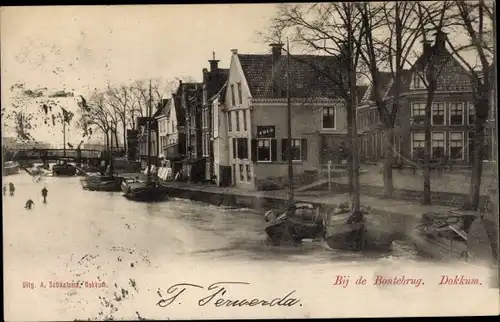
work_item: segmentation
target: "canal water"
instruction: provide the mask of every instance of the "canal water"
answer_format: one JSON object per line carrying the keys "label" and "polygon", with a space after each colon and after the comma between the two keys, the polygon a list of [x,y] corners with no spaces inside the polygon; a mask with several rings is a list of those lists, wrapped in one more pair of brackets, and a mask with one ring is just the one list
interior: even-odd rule
{"label": "canal water", "polygon": [[[14,183],[16,187],[15,195],[3,197],[4,253],[4,264],[6,292],[5,312],[25,320],[39,320],[127,318],[165,318],[165,312],[156,305],[160,291],[175,283],[251,279],[253,283],[266,283],[261,289],[268,289],[271,282],[277,287],[296,281],[319,283],[327,272],[333,280],[336,274],[346,274],[360,269],[383,270],[406,267],[412,270],[419,265],[430,265],[420,261],[412,248],[402,243],[396,243],[390,253],[365,253],[334,251],[319,243],[305,243],[298,247],[272,247],[267,241],[264,230],[265,222],[262,214],[248,209],[223,208],[187,200],[176,199],[165,202],[148,204],[132,202],[124,198],[121,193],[83,191],[78,177],[45,177],[37,183],[30,175],[23,173],[3,178],[3,184]],[[41,282],[70,280],[105,282],[106,288],[72,290],[44,288],[40,286]],[[183,311],[170,311],[169,318],[196,316]],[[264,317],[283,317],[288,315],[279,311],[267,312]],[[48,203],[42,203],[41,189],[48,188]],[[23,207],[29,198],[35,202],[33,209],[28,210]],[[23,288],[23,282],[33,282],[35,289]],[[25,310],[30,306],[45,308],[42,310]]]}

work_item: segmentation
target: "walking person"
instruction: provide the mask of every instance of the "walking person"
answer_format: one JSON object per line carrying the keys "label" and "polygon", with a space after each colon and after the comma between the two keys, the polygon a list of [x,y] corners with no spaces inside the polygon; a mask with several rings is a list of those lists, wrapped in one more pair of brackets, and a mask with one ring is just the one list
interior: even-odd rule
{"label": "walking person", "polygon": [[4,185],[3,188],[3,194],[5,197],[7,190],[7,185]]}
{"label": "walking person", "polygon": [[48,191],[46,187],[44,187],[41,192],[42,194],[43,199],[43,203],[47,203],[46,197],[47,198]]}
{"label": "walking person", "polygon": [[34,204],[34,202],[30,199],[26,202],[25,207],[26,209],[30,210]]}
{"label": "walking person", "polygon": [[9,187],[10,195],[13,196],[15,192],[15,187],[13,183],[9,183]]}

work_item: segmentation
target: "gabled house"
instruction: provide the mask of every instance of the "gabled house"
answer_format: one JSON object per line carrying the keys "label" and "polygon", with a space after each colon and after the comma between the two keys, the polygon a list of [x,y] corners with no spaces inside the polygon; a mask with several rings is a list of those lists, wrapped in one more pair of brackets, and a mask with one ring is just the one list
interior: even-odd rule
{"label": "gabled house", "polygon": [[209,99],[209,105],[212,111],[211,113],[212,117],[211,128],[212,148],[212,158],[213,170],[212,174],[215,178],[216,184],[219,186],[227,186],[231,185],[231,166],[229,160],[229,147],[227,127],[226,106],[225,102],[227,87],[227,81],[218,92]]}
{"label": "gabled house", "polygon": [[[233,185],[249,189],[264,189],[271,183],[280,185],[287,182],[288,125],[287,120],[287,57],[282,52],[283,44],[271,44],[271,54],[258,55],[250,54],[239,54],[237,50],[233,50],[225,98],[226,112],[218,117],[227,118],[227,125],[229,145],[229,160]],[[330,56],[293,55],[290,60],[290,90],[292,121],[292,153],[294,180],[304,182],[310,176],[314,182],[323,163],[327,163],[338,151],[346,140],[347,129],[345,104],[338,92],[340,80],[334,80],[324,75],[334,75],[341,66],[339,58]]]}
{"label": "gabled house", "polygon": [[[436,62],[437,82],[437,87],[433,101],[431,123],[432,130],[431,139],[431,159],[445,161],[451,164],[469,164],[472,156],[472,137],[474,133],[474,119],[475,113],[472,98],[472,86],[468,72],[460,63],[446,48],[446,35],[438,32],[433,46],[431,42],[423,43],[422,54],[410,69],[403,71],[401,88],[400,105],[395,121],[394,138],[394,162],[401,164],[408,163],[423,159],[425,139],[424,128],[425,108],[427,96],[427,91],[425,79],[425,67],[428,55],[433,51],[438,53]],[[373,97],[373,88],[371,85],[364,96],[358,111],[359,124],[358,128],[361,146],[361,158],[366,162],[377,162],[384,158],[383,144],[384,140],[383,129]],[[382,73],[382,95],[385,101],[391,104],[394,96],[395,86],[391,73]]]}
{"label": "gabled house", "polygon": [[159,161],[163,166],[165,158],[164,147],[166,146],[167,132],[167,115],[166,111],[170,104],[170,99],[163,99],[159,105],[156,112],[153,116],[155,119],[158,126],[157,136],[157,143],[158,141],[157,150],[157,154]]}
{"label": "gabled house", "polygon": [[[138,130],[137,136],[138,148],[138,154],[141,164],[141,168],[146,168],[148,161],[148,148],[150,148],[150,161],[152,165],[158,165],[158,158],[157,154],[158,150],[157,145],[157,133],[158,129],[156,119],[153,117],[137,117],[136,126]],[[148,136],[148,125],[151,130],[151,134],[152,135]],[[150,138],[150,142],[148,147],[148,137]]]}
{"label": "gabled house", "polygon": [[211,180],[214,175],[214,161],[212,129],[212,120],[213,116],[212,112],[212,108],[210,100],[224,85],[227,80],[229,69],[223,69],[218,67],[219,60],[215,60],[215,53],[214,51],[212,60],[209,60],[210,65],[210,69],[203,69],[203,78],[202,89],[203,95],[201,121],[202,133],[201,131],[202,151],[202,157],[206,158],[205,180]]}

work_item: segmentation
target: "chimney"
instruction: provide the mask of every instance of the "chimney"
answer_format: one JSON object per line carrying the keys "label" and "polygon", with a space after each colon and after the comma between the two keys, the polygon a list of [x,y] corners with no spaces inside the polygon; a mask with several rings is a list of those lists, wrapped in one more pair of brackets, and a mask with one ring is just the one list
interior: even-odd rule
{"label": "chimney", "polygon": [[428,40],[426,40],[421,42],[423,45],[423,53],[424,55],[428,55],[431,51],[432,45],[432,41]]}
{"label": "chimney", "polygon": [[440,49],[445,49],[447,37],[447,34],[441,30],[438,30],[435,35],[435,43],[437,48]]}
{"label": "chimney", "polygon": [[271,51],[272,51],[273,63],[278,60],[282,53],[282,49],[284,45],[279,43],[275,43],[277,44],[272,44],[268,45],[272,48]]}
{"label": "chimney", "polygon": [[283,44],[279,43],[273,43],[275,44],[270,44],[272,55],[271,53],[272,59],[272,91],[273,97],[277,98],[280,97],[280,92],[281,92],[280,88],[279,71],[279,59],[282,53]]}
{"label": "chimney", "polygon": [[[216,60],[215,57],[215,51],[213,51],[213,56],[212,60],[209,60],[210,66],[210,71],[212,72],[217,70],[218,68],[218,64],[219,60]],[[236,53],[237,55],[237,51],[236,49]]]}

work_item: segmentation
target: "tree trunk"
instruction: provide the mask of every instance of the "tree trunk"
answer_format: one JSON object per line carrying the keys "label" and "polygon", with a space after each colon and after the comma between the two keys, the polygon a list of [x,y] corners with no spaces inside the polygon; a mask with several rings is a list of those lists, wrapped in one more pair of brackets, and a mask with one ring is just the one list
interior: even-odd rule
{"label": "tree trunk", "polygon": [[116,148],[118,151],[119,147],[119,142],[118,138],[117,129],[115,128],[113,132],[115,140]]}
{"label": "tree trunk", "polygon": [[393,175],[392,171],[393,155],[393,137],[394,129],[391,127],[385,126],[384,132],[385,140],[384,139],[385,145],[384,150],[385,152],[383,168],[384,195],[386,197],[392,197],[393,193]]}
{"label": "tree trunk", "polygon": [[431,110],[433,99],[433,89],[428,89],[426,106],[425,107],[425,114],[424,125],[425,133],[424,156],[424,171],[423,204],[427,205],[431,204],[431,183],[430,176],[431,172],[430,165],[432,150],[431,125],[432,109]]}
{"label": "tree trunk", "polygon": [[125,155],[127,155],[127,137],[126,133],[127,131],[126,120],[124,119],[122,123],[123,131],[123,144]]}
{"label": "tree trunk", "polygon": [[472,172],[471,179],[469,189],[468,202],[465,206],[466,209],[475,210],[479,209],[480,203],[480,192],[482,172],[483,158],[483,152],[485,139],[484,128],[484,121],[478,118],[475,123],[475,127],[476,133],[473,139],[473,149]]}
{"label": "tree trunk", "polygon": [[348,178],[348,191],[352,198],[354,191],[354,185],[353,180],[354,170],[352,161],[352,157],[353,153],[356,153],[356,150],[354,149],[355,145],[353,141],[353,134],[352,136],[353,126],[353,114],[354,105],[351,98],[347,103],[347,112],[346,110],[347,118],[347,134],[348,142],[350,142],[350,151],[348,151],[348,160],[347,164]]}

